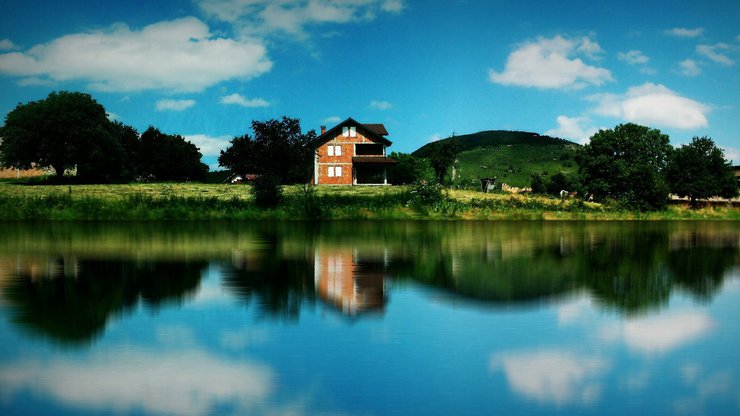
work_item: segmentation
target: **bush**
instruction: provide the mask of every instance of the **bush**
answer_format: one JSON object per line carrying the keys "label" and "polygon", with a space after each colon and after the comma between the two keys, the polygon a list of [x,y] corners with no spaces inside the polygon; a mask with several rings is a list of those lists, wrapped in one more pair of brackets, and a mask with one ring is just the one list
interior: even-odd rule
{"label": "bush", "polygon": [[273,208],[278,206],[283,200],[282,190],[279,177],[270,175],[262,175],[253,180],[253,191],[256,205],[261,208]]}

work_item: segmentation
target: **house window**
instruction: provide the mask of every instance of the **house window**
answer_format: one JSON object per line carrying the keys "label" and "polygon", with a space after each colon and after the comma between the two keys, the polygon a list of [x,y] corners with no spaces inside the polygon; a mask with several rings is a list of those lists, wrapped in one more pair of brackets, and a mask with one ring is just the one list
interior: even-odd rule
{"label": "house window", "polygon": [[330,166],[329,165],[327,175],[328,173],[328,177],[341,177],[342,175],[342,167],[340,166]]}
{"label": "house window", "polygon": [[357,137],[356,127],[354,126],[345,126],[342,131],[343,135],[343,137]]}
{"label": "house window", "polygon": [[328,156],[341,156],[342,154],[341,145],[329,145],[328,148]]}

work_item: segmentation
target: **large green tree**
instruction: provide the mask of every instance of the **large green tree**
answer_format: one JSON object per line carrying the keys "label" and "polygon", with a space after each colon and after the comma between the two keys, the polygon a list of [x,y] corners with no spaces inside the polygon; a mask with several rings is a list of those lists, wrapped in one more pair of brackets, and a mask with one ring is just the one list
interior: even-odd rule
{"label": "large green tree", "polygon": [[0,129],[0,162],[3,166],[25,169],[35,166],[51,166],[60,178],[66,169],[76,168],[78,177],[85,180],[104,180],[117,178],[122,168],[123,150],[120,144],[116,139],[104,108],[89,95],[84,93],[62,91],[50,93],[47,98],[19,105],[7,114],[4,125]]}
{"label": "large green tree", "polygon": [[253,173],[275,176],[282,183],[306,183],[310,178],[315,148],[316,133],[312,130],[306,133],[302,133],[299,119],[282,116],[282,120],[252,121],[253,137],[248,134],[231,139],[231,144],[226,150],[221,151],[218,161],[220,165],[240,174]]}
{"label": "large green tree", "polygon": [[617,126],[613,129],[602,130],[592,136],[589,143],[581,148],[577,158],[582,176],[583,187],[598,200],[603,200],[608,197],[614,198],[626,207],[642,210],[664,209],[668,195],[668,188],[664,175],[664,171],[671,149],[668,136],[655,129],[630,123]]}
{"label": "large green tree", "polygon": [[129,144],[128,148],[135,153],[137,146],[139,154],[137,158],[138,163],[136,169],[138,175],[145,178],[150,177],[158,181],[200,181],[204,179],[209,167],[201,162],[202,155],[195,145],[185,140],[182,136],[165,134],[155,128],[150,126],[141,136],[139,145]]}
{"label": "large green tree", "polygon": [[725,158],[722,149],[718,148],[712,139],[707,137],[694,137],[691,143],[677,148],[671,155],[666,170],[666,175],[671,192],[681,196],[690,198],[692,205],[696,205],[696,201],[714,196],[733,197],[737,194],[737,185],[731,165]]}
{"label": "large green tree", "polygon": [[392,152],[389,157],[397,161],[397,163],[391,166],[388,171],[388,178],[389,182],[395,185],[411,184],[432,175],[431,172],[430,166],[427,160],[415,156],[411,154]]}
{"label": "large green tree", "polygon": [[276,206],[282,201],[281,184],[298,183],[306,183],[310,179],[315,149],[316,133],[312,130],[304,134],[301,130],[300,120],[283,116],[282,120],[252,121],[253,137],[248,134],[232,139],[229,147],[220,153],[218,160],[220,165],[240,174],[255,173],[260,175],[254,182],[255,201],[258,205],[267,208]]}

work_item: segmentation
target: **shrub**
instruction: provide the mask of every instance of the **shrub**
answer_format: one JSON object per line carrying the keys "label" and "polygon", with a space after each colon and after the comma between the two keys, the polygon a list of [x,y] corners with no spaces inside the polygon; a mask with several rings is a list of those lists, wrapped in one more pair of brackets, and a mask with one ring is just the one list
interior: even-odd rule
{"label": "shrub", "polygon": [[261,208],[273,208],[279,205],[283,199],[282,190],[279,178],[271,175],[261,175],[253,181],[253,191],[256,205]]}

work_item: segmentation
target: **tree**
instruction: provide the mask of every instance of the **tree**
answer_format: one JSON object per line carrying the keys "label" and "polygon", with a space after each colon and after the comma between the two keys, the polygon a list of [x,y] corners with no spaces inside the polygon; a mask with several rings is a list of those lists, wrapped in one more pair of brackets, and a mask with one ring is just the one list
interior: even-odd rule
{"label": "tree", "polygon": [[452,167],[457,156],[457,150],[455,145],[451,140],[447,140],[437,145],[432,151],[429,158],[431,165],[434,170],[436,179],[438,183],[442,183],[450,167]]}
{"label": "tree", "polygon": [[90,95],[78,92],[51,92],[46,99],[20,104],[6,116],[5,123],[0,130],[1,141],[0,146],[1,164],[10,167],[25,169],[35,166],[51,166],[55,171],[57,176],[61,177],[66,169],[77,168],[77,176],[84,180],[107,180],[116,179],[121,173],[123,152],[120,144],[116,141],[104,107],[95,101]]}
{"label": "tree", "polygon": [[655,129],[630,123],[619,125],[613,129],[602,130],[591,137],[590,143],[581,148],[577,158],[584,188],[594,195],[594,199],[601,200],[610,197],[617,199],[625,207],[642,210],[659,209],[664,208],[667,200],[668,189],[663,172],[671,149],[668,136]]}
{"label": "tree", "polygon": [[397,163],[391,166],[388,171],[388,178],[389,182],[395,185],[411,184],[420,180],[427,176],[427,172],[430,168],[428,163],[424,159],[416,157],[410,154],[392,152],[389,157],[397,161]]}
{"label": "tree", "polygon": [[272,175],[279,178],[279,182],[284,184],[295,183],[305,183],[310,179],[314,154],[314,143],[317,137],[315,131],[311,130],[305,134],[301,132],[300,120],[283,116],[282,120],[252,121],[253,138],[249,134],[231,139],[230,147],[221,152],[218,161],[220,165],[240,174],[253,173],[264,175]]}
{"label": "tree", "polygon": [[221,152],[218,160],[220,165],[240,174],[255,173],[260,175],[254,182],[255,201],[259,206],[267,208],[276,206],[282,201],[281,184],[300,183],[307,183],[310,178],[315,150],[316,133],[312,130],[305,134],[301,132],[300,120],[283,116],[282,120],[252,121],[253,138],[248,134],[232,139],[230,147]]}
{"label": "tree", "polygon": [[[150,126],[140,137],[137,172],[142,177],[152,176],[158,181],[199,181],[204,179],[209,167],[201,162],[202,155],[194,144],[187,142],[182,136],[164,134],[154,127]],[[131,148],[135,150],[136,146],[131,145]]]}
{"label": "tree", "polygon": [[705,137],[694,137],[691,143],[680,147],[671,153],[666,170],[666,176],[671,192],[683,197],[689,197],[692,205],[696,207],[696,201],[714,196],[720,196],[730,198],[737,194],[737,184],[730,163],[725,159],[723,151],[717,147],[711,138]]}

